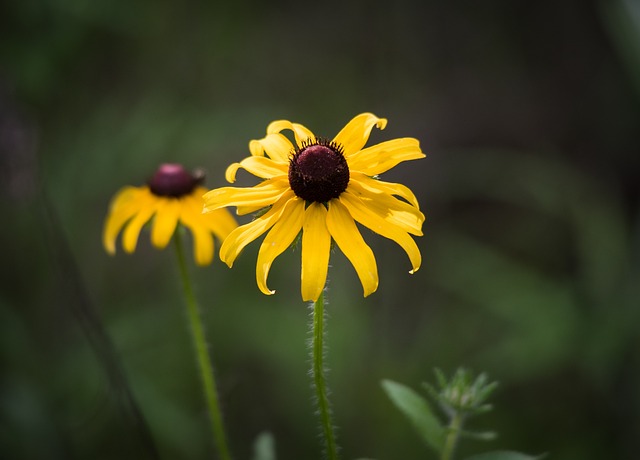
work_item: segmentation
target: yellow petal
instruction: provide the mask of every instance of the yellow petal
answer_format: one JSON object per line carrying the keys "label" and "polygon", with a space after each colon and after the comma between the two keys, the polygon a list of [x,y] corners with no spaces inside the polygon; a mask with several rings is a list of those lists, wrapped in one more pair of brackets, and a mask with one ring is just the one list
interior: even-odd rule
{"label": "yellow petal", "polygon": [[124,252],[133,253],[137,245],[139,234],[142,228],[151,218],[156,211],[157,207],[165,200],[163,198],[159,198],[147,191],[147,193],[143,194],[139,197],[140,203],[140,210],[133,218],[126,227],[123,233],[122,240]]}
{"label": "yellow petal", "polygon": [[236,210],[236,214],[239,215],[244,215],[256,212],[261,210],[265,208],[265,206],[238,206]]}
{"label": "yellow petal", "polygon": [[110,209],[103,228],[103,245],[106,251],[110,254],[114,254],[116,250],[116,240],[118,234],[126,222],[134,216],[140,209],[140,201],[137,199],[140,195],[140,188],[132,187],[124,187],[114,197],[110,205]]}
{"label": "yellow petal", "polygon": [[316,301],[321,294],[326,282],[330,254],[331,236],[327,228],[327,210],[323,204],[314,202],[305,209],[302,239],[302,255],[301,288],[302,296],[304,301]]}
{"label": "yellow petal", "polygon": [[266,295],[273,294],[275,291],[270,290],[267,285],[267,280],[270,268],[275,258],[287,249],[291,244],[299,233],[303,223],[304,213],[304,200],[296,197],[287,202],[281,215],[278,220],[266,236],[260,248],[257,259],[256,270],[256,278],[259,289]]}
{"label": "yellow petal", "polygon": [[250,141],[249,146],[250,151],[253,156],[262,156],[266,153],[271,159],[279,163],[288,164],[289,158],[294,149],[292,144],[284,135],[277,133],[271,133],[259,140],[254,140]]}
{"label": "yellow petal", "polygon": [[200,215],[200,219],[202,220],[203,224],[209,231],[214,233],[217,238],[222,242],[238,225],[235,219],[227,209],[219,209],[209,213]]}
{"label": "yellow petal", "polygon": [[265,179],[269,179],[278,176],[288,175],[288,163],[281,163],[274,161],[269,158],[261,156],[252,156],[247,158],[246,158],[239,163],[234,163],[227,168],[225,175],[227,181],[231,183],[235,182],[238,169],[243,168],[255,176]]}
{"label": "yellow petal", "polygon": [[409,234],[383,218],[366,206],[358,197],[346,191],[339,197],[340,202],[344,204],[350,214],[355,220],[379,234],[394,241],[404,249],[410,259],[412,266],[410,273],[415,273],[419,268],[421,264],[421,254],[415,242]]}
{"label": "yellow petal", "polygon": [[292,191],[288,191],[280,197],[280,198],[267,213],[251,222],[241,226],[232,231],[224,241],[220,250],[220,259],[230,267],[232,267],[234,261],[245,246],[257,238],[273,226],[282,215],[288,201],[295,197]]}
{"label": "yellow petal", "polygon": [[229,187],[224,187],[212,190],[208,192],[203,196],[204,204],[204,212],[209,212],[219,208],[230,206],[248,206],[261,208],[271,205],[281,197],[289,189],[289,183],[287,178],[276,178],[267,180],[256,186],[247,188]]}
{"label": "yellow petal", "polygon": [[310,139],[316,139],[313,133],[303,125],[297,123],[293,123],[287,120],[278,120],[278,121],[271,122],[267,128],[267,133],[279,133],[286,129],[291,130],[294,134],[295,140],[298,147],[301,147],[303,142]]}
{"label": "yellow petal", "polygon": [[214,250],[214,240],[212,234],[205,228],[198,226],[194,226],[190,228],[194,242],[193,253],[194,259],[199,266],[205,266],[210,264],[213,258]]}
{"label": "yellow petal", "polygon": [[151,243],[158,249],[162,249],[166,247],[174,233],[180,215],[181,207],[181,200],[174,198],[166,198],[159,203],[154,219],[151,234]]}
{"label": "yellow petal", "polygon": [[224,210],[217,210],[210,214],[205,215],[198,213],[193,206],[183,206],[180,218],[181,223],[190,230],[193,238],[193,253],[194,259],[198,265],[203,266],[210,264],[213,258],[214,250],[214,245],[213,236],[209,227],[205,224],[211,215]]}
{"label": "yellow petal", "polygon": [[334,139],[335,142],[343,146],[345,156],[349,156],[361,150],[366,143],[374,126],[376,126],[381,130],[385,128],[387,120],[379,118],[370,113],[363,113],[353,118],[336,136]]}
{"label": "yellow petal", "polygon": [[350,171],[351,180],[359,182],[362,186],[375,193],[385,193],[402,197],[417,209],[419,209],[419,204],[417,198],[410,189],[402,184],[396,183],[392,183],[372,178],[359,172]]}
{"label": "yellow petal", "polygon": [[[198,265],[203,266],[210,264],[213,258],[214,250],[214,244],[212,232],[223,230],[225,236],[233,229],[227,227],[228,222],[224,221],[220,223],[216,218],[219,213],[226,213],[233,220],[226,209],[220,209],[207,214],[202,213],[203,202],[201,196],[207,190],[202,187],[198,187],[190,195],[183,198],[180,215],[180,222],[191,231],[193,239],[193,253],[194,259]],[[235,220],[232,225],[235,227]]]}
{"label": "yellow petal", "polygon": [[198,187],[187,197],[185,197],[183,207],[183,215],[187,213],[196,217],[201,224],[200,225],[206,228],[222,241],[239,225],[230,212],[224,208],[215,210],[207,213],[203,213],[203,209],[204,201],[202,197],[208,190],[203,187]]}
{"label": "yellow petal", "polygon": [[329,208],[326,222],[329,232],[338,246],[353,265],[360,280],[362,285],[365,297],[376,291],[378,284],[378,275],[375,257],[372,250],[365,242],[360,233],[353,219],[343,204],[335,198],[329,202]]}
{"label": "yellow petal", "polygon": [[351,171],[358,171],[370,176],[374,176],[382,173],[392,168],[401,162],[416,159],[424,158],[425,156],[420,149],[418,140],[411,138],[400,138],[381,143],[367,148],[348,158],[348,164]]}
{"label": "yellow petal", "polygon": [[400,200],[389,194],[380,192],[372,192],[367,188],[363,187],[361,183],[355,180],[351,180],[346,193],[352,194],[359,198],[368,211],[376,214],[387,222],[400,228],[405,231],[418,236],[422,236],[422,228],[425,218],[424,214],[410,204]]}

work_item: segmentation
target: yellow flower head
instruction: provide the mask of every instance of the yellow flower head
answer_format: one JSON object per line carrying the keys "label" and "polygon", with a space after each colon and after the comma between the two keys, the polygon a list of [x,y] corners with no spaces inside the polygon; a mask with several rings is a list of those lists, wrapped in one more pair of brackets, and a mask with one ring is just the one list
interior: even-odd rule
{"label": "yellow flower head", "polygon": [[121,189],[113,198],[103,231],[103,245],[108,253],[115,254],[117,236],[123,228],[122,244],[126,253],[134,253],[140,232],[145,224],[153,218],[151,233],[151,242],[158,249],[165,249],[179,223],[190,229],[194,239],[194,257],[198,265],[204,266],[211,262],[214,251],[213,235],[222,240],[230,234],[237,226],[235,219],[226,209],[220,209],[208,214],[202,214],[203,202],[202,197],[206,190],[201,184],[204,178],[201,173],[189,174],[180,164],[162,164],[146,186],[138,187],[128,186]]}
{"label": "yellow flower head", "polygon": [[[404,185],[377,180],[376,176],[404,161],[424,158],[417,139],[399,138],[364,148],[373,127],[385,128],[386,120],[364,112],[352,119],[331,141],[317,137],[303,125],[284,120],[272,122],[267,128],[267,136],[249,143],[251,156],[228,167],[226,179],[233,184],[238,169],[242,168],[264,180],[258,185],[248,188],[226,187],[213,190],[204,195],[205,212],[214,212],[226,206],[236,206],[240,216],[269,206],[268,211],[251,222],[232,231],[220,248],[220,258],[231,267],[235,259],[246,245],[269,230],[258,252],[256,275],[258,287],[264,294],[274,294],[267,286],[268,273],[275,258],[283,252],[302,230],[302,250],[301,289],[303,300],[317,301],[326,282],[332,239],[354,266],[366,296],[376,291],[378,284],[377,266],[374,254],[361,235],[356,222],[399,244],[409,256],[413,274],[421,265],[421,254],[411,235],[421,236],[424,219],[414,194]],[[295,145],[281,133],[285,130],[293,131]]]}

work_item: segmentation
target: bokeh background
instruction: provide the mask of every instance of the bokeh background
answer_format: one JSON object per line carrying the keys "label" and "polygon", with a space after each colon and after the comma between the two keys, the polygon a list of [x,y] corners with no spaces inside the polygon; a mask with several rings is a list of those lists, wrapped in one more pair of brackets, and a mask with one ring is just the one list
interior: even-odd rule
{"label": "bokeh background", "polygon": [[[429,451],[381,390],[380,379],[394,379],[420,391],[421,381],[433,381],[434,366],[450,374],[461,365],[500,381],[493,412],[472,422],[469,428],[497,430],[500,437],[490,443],[467,441],[460,454],[505,448],[562,459],[637,459],[640,424],[640,10],[638,1],[424,1],[299,3],[244,0],[225,2],[27,0],[1,3],[0,10],[0,202],[2,245],[0,271],[0,457],[7,459],[145,459],[200,459],[213,455],[172,249],[156,252],[143,232],[135,255],[107,256],[101,246],[102,223],[111,197],[122,185],[142,185],[162,161],[206,168],[208,187],[223,186],[225,166],[248,155],[248,140],[262,137],[269,121],[283,118],[303,123],[320,135],[331,137],[353,116],[366,110],[389,119],[387,130],[373,133],[371,143],[403,136],[418,137],[428,158],[395,167],[383,179],[405,183],[415,191],[426,214],[425,236],[418,239],[425,263],[413,277],[405,254],[393,243],[366,231],[365,236],[377,255],[381,282],[378,292],[364,300],[353,269],[338,251],[332,258],[329,292],[329,377],[344,458],[408,459],[429,458]],[[251,459],[253,439],[266,430],[274,435],[279,459],[319,459],[318,423],[313,415],[307,348],[309,312],[299,295],[299,250],[288,251],[275,263],[269,282],[278,294],[266,298],[254,285],[257,243],[246,249],[231,271],[218,260],[204,270],[191,266],[212,346],[231,441],[237,459]],[[245,173],[239,183],[256,183]]]}

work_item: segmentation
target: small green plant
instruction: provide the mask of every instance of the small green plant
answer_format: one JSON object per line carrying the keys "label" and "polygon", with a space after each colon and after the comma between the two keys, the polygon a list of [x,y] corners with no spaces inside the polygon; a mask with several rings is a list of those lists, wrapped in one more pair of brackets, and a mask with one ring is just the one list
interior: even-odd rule
{"label": "small green plant", "polygon": [[[390,380],[383,380],[381,385],[393,403],[410,421],[418,433],[429,447],[437,454],[440,460],[454,460],[455,449],[461,438],[470,438],[487,441],[496,439],[496,432],[475,432],[464,429],[464,424],[470,417],[482,414],[492,410],[492,405],[487,403],[488,398],[498,386],[498,382],[489,382],[486,374],[482,373],[474,379],[472,372],[460,367],[449,381],[440,369],[435,369],[437,388],[428,383],[423,383],[424,388],[438,405],[447,420],[444,424],[431,408],[429,400],[407,386]],[[531,460],[543,458],[512,451],[496,450],[468,457],[464,460]]]}

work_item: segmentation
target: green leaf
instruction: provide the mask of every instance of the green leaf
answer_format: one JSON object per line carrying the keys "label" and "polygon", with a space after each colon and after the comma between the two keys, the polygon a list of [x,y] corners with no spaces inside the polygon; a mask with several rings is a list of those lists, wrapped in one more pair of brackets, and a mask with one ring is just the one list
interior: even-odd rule
{"label": "green leaf", "polygon": [[276,460],[275,447],[275,442],[273,437],[271,433],[267,432],[264,432],[259,434],[254,443],[254,453],[253,460]]}
{"label": "green leaf", "polygon": [[537,456],[532,456],[518,452],[510,451],[492,451],[468,457],[464,460],[539,460],[545,457],[545,455]]}
{"label": "green leaf", "polygon": [[394,404],[412,423],[414,427],[425,442],[439,454],[443,449],[445,432],[438,419],[433,413],[427,400],[410,388],[396,382],[389,380],[383,380],[381,384],[386,393]]}

